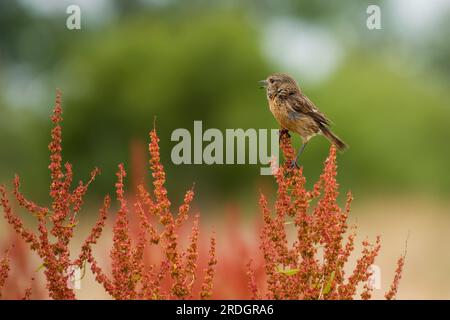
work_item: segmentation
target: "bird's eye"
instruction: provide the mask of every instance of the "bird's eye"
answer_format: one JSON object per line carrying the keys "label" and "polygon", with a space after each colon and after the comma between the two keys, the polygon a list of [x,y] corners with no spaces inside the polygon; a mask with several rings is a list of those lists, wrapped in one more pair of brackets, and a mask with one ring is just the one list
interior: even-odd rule
{"label": "bird's eye", "polygon": [[269,83],[273,84],[275,81],[273,78],[270,78],[269,81]]}

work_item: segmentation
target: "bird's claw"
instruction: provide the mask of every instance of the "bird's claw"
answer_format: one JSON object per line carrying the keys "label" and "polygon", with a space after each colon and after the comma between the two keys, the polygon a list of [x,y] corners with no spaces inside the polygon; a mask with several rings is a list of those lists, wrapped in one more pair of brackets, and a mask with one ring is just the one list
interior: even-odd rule
{"label": "bird's claw", "polygon": [[289,166],[289,167],[291,170],[298,169],[300,168],[296,160],[292,160]]}
{"label": "bird's claw", "polygon": [[295,170],[297,170],[300,168],[296,161],[294,160],[292,160],[285,164],[285,166],[284,177],[286,178],[294,174],[295,172]]}
{"label": "bird's claw", "polygon": [[289,130],[287,129],[280,129],[279,132],[279,140],[280,142],[284,135],[288,136],[286,137],[289,138],[292,136],[289,134]]}

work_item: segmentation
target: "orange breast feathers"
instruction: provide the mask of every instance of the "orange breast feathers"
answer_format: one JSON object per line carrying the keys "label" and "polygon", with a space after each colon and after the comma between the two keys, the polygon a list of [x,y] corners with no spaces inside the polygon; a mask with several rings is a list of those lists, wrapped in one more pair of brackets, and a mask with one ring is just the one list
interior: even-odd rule
{"label": "orange breast feathers", "polygon": [[289,108],[280,100],[276,98],[269,100],[269,106],[272,113],[281,126],[281,127],[297,133],[303,137],[301,138],[307,139],[316,134],[319,130],[317,123],[310,117],[306,115],[300,113]]}

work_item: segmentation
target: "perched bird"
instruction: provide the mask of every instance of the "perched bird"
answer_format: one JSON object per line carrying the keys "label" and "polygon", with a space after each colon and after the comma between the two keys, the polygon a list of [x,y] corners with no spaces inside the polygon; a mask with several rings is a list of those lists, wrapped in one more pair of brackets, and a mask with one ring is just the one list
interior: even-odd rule
{"label": "perched bird", "polygon": [[317,134],[321,134],[324,136],[341,151],[347,148],[346,144],[330,130],[331,122],[302,92],[295,80],[287,74],[281,73],[276,73],[269,76],[264,80],[260,81],[262,89],[265,87],[270,110],[278,122],[281,126],[280,135],[289,131],[295,132],[301,136],[303,143],[299,150],[295,159],[293,165],[297,166],[297,161],[310,139]]}

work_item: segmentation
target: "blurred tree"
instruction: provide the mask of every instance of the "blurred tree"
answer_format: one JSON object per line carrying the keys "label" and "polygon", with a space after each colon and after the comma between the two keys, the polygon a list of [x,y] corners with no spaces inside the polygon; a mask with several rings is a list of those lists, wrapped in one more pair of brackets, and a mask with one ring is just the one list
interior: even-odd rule
{"label": "blurred tree", "polygon": [[446,19],[443,19],[436,29],[440,32],[433,32],[431,39],[422,44],[422,48],[420,48],[424,55],[427,59],[430,66],[434,68],[436,72],[444,76],[446,81],[441,83],[448,88],[450,81],[450,43],[448,40],[450,37],[450,12],[449,12]]}
{"label": "blurred tree", "polygon": [[[102,191],[111,190],[116,164],[128,158],[130,141],[137,139],[146,144],[148,131],[152,128],[155,115],[165,164],[171,166],[170,151],[175,142],[170,142],[170,133],[177,128],[186,128],[193,132],[193,120],[202,120],[204,129],[210,128],[258,127],[261,123],[258,119],[271,116],[262,116],[260,110],[265,110],[264,96],[258,88],[257,81],[265,77],[268,71],[260,52],[258,34],[246,21],[242,15],[233,13],[193,15],[182,13],[177,16],[162,16],[149,18],[145,14],[125,20],[101,36],[90,37],[75,47],[67,60],[62,79],[68,80],[62,88],[67,88],[64,103],[66,107],[65,140],[69,158],[80,164],[83,172],[93,165],[101,166],[105,175]],[[248,179],[258,173],[258,169],[247,170],[241,166],[216,166],[209,168],[194,166],[182,166],[168,169],[177,179],[171,181],[182,189],[193,181],[211,199],[214,192],[228,190],[237,182],[232,178]]]}
{"label": "blurred tree", "polygon": [[[261,37],[267,22],[287,17],[324,28],[341,42],[347,57],[335,75],[325,83],[303,89],[336,124],[336,132],[352,147],[340,157],[340,182],[358,192],[372,191],[450,190],[450,178],[445,173],[450,156],[445,147],[449,133],[449,110],[448,77],[435,78],[436,73],[448,74],[448,42],[445,36],[447,22],[429,41],[421,43],[422,47],[412,46],[393,32],[368,32],[365,26],[365,9],[370,1],[342,1],[334,3],[327,1],[230,1],[180,0],[114,1],[116,17],[103,24],[86,24],[81,32],[70,32],[63,28],[65,15],[38,16],[19,1],[5,0],[0,5],[0,50],[0,90],[13,88],[19,95],[28,96],[26,88],[10,78],[10,69],[26,66],[25,78],[38,75],[43,83],[45,101],[31,101],[29,106],[15,106],[8,101],[9,95],[3,94],[0,103],[0,142],[3,149],[0,159],[0,178],[11,178],[14,171],[21,173],[26,191],[47,195],[48,161],[49,121],[41,117],[50,113],[55,86],[64,90],[64,159],[74,163],[76,178],[86,178],[92,167],[98,166],[104,170],[94,189],[99,196],[112,190],[116,165],[124,160],[131,167],[130,145],[146,145],[148,131],[152,128],[154,117],[160,135],[163,159],[168,168],[170,190],[178,194],[195,180],[200,203],[239,197],[249,203],[256,203],[257,191],[262,182],[272,186],[271,178],[259,176],[259,166],[238,165],[234,166],[172,166],[169,152],[175,143],[170,141],[170,133],[177,128],[186,128],[192,132],[193,120],[203,120],[203,128],[276,128],[276,124],[267,108],[264,93],[258,89],[257,82],[271,72],[280,70],[270,64],[262,54]],[[309,181],[316,181],[329,144],[323,139],[314,139],[301,159]],[[412,69],[424,60],[435,66],[420,73]],[[392,19],[384,15],[384,28],[393,29]],[[403,52],[413,52],[407,61]],[[302,75],[285,69],[300,79]],[[134,153],[148,155],[143,150]]]}
{"label": "blurred tree", "polygon": [[3,30],[0,34],[0,63],[4,64],[12,60],[18,59],[20,49],[19,46],[20,44],[17,40],[21,30],[31,25],[34,19],[23,7],[19,1],[11,0],[5,0],[0,2],[0,30]]}

